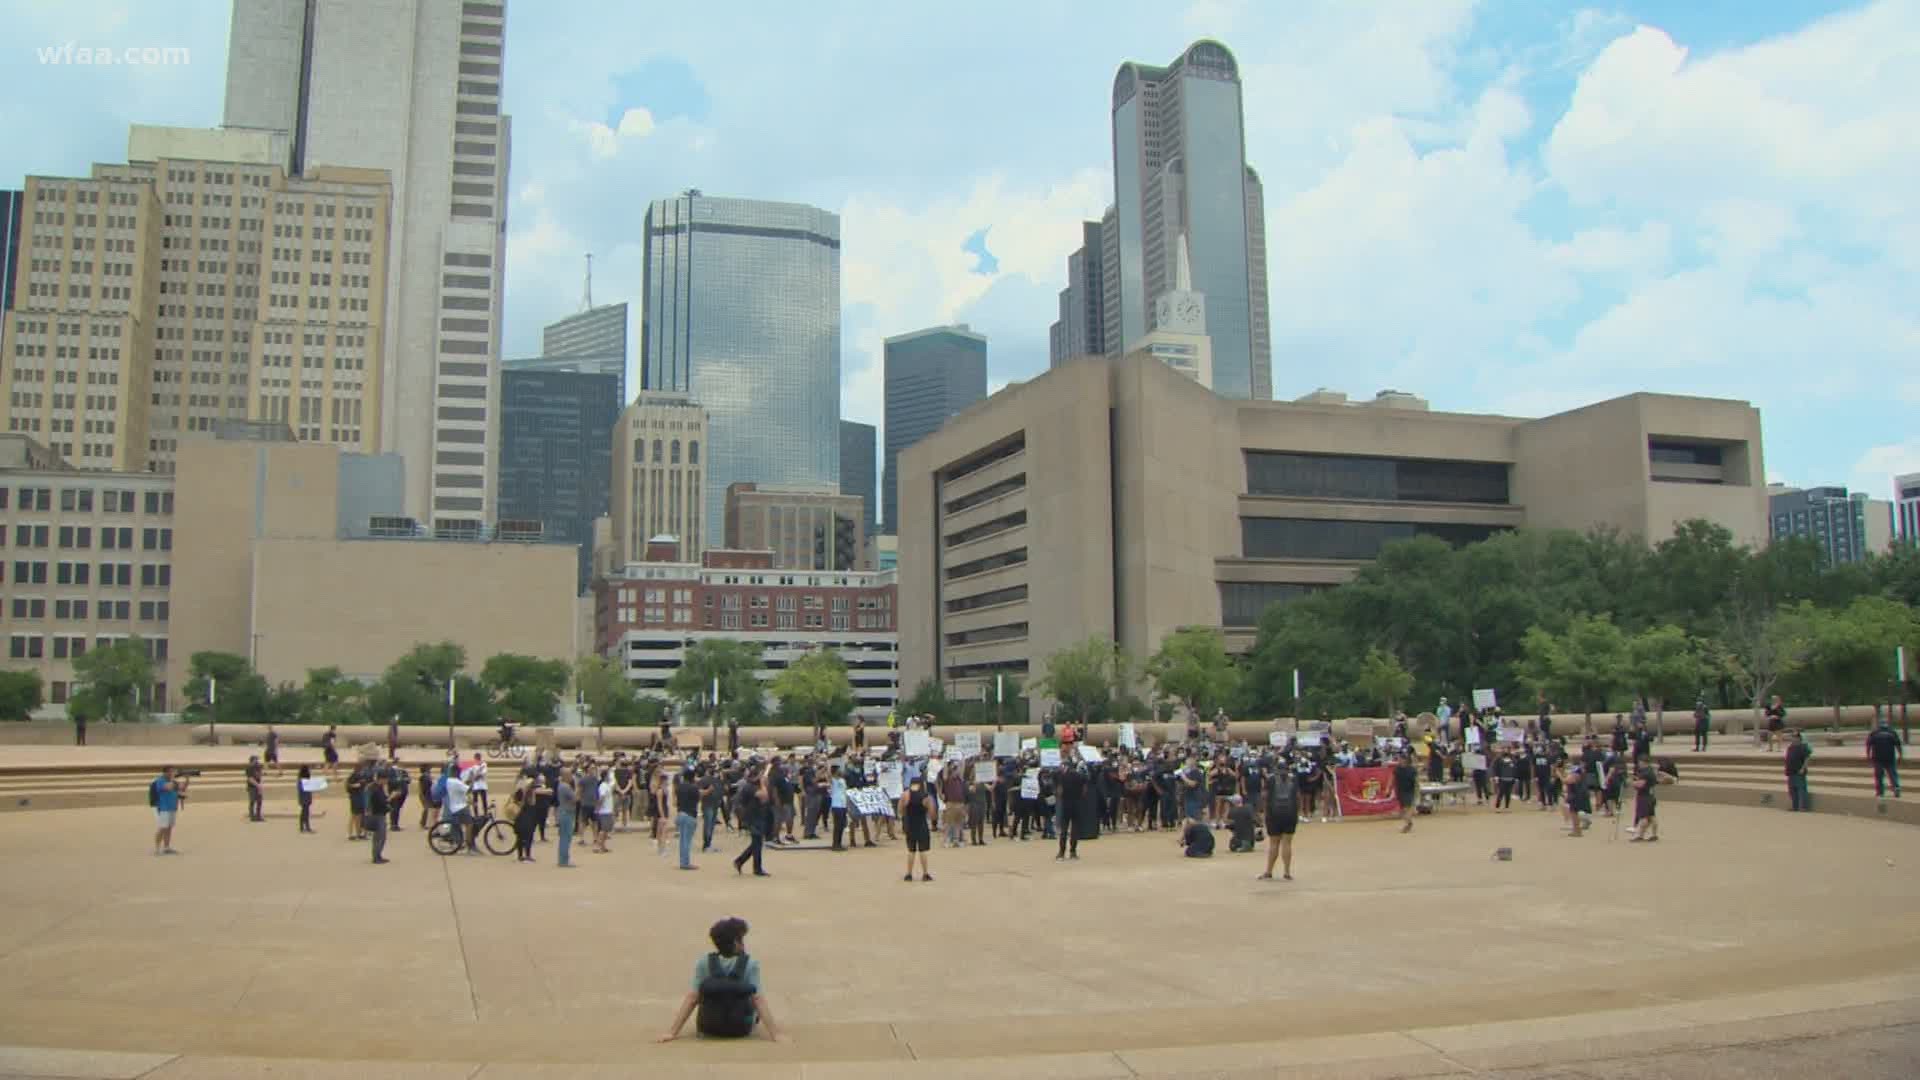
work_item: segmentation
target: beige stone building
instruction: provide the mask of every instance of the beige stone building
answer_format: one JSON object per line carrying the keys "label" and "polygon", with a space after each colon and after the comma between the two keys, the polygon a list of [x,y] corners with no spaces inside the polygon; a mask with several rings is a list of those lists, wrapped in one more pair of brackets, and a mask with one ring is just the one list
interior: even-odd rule
{"label": "beige stone building", "polygon": [[134,127],[129,138],[128,163],[96,165],[88,178],[28,177],[15,312],[8,316],[9,363],[0,369],[0,407],[7,409],[7,429],[41,439],[80,468],[170,472],[182,433],[207,433],[222,419],[284,421],[305,441],[327,441],[370,453],[380,450],[383,318],[391,189],[385,172],[322,167],[291,177],[282,168],[284,135],[255,131]]}
{"label": "beige stone building", "polygon": [[613,474],[610,490],[611,553],[601,570],[644,560],[647,541],[657,536],[672,536],[688,558],[696,560],[710,545],[702,527],[706,482],[707,410],[683,394],[643,390],[623,411],[614,429]]}
{"label": "beige stone building", "polygon": [[[39,672],[47,705],[57,712],[68,701],[74,682],[73,662],[91,649],[137,637],[161,671],[169,658],[175,511],[173,478],[156,474],[74,469],[44,446],[20,434],[0,434],[0,638],[6,640],[0,668]],[[146,699],[157,712],[171,707],[168,683],[158,676]]]}
{"label": "beige stone building", "polygon": [[576,551],[568,545],[492,541],[484,532],[467,539],[438,539],[402,515],[404,480],[397,459],[369,459],[328,444],[185,440],[180,449],[174,574],[176,579],[169,681],[180,686],[191,653],[211,649],[247,655],[270,682],[303,682],[309,669],[332,664],[351,676],[372,678],[416,643],[450,640],[465,646],[472,671],[496,652],[514,652],[570,662],[578,654],[579,610],[575,593]]}
{"label": "beige stone building", "polygon": [[1245,649],[1265,608],[1346,581],[1392,540],[1426,534],[1462,544],[1514,527],[1607,528],[1657,541],[1689,517],[1719,522],[1748,546],[1765,543],[1766,507],[1759,413],[1744,402],[1639,393],[1541,419],[1432,412],[1417,397],[1389,392],[1361,404],[1327,392],[1292,404],[1219,398],[1143,352],[1114,361],[1074,360],[963,412],[901,457],[900,620],[903,686],[936,676],[966,697],[998,674],[1036,676],[1046,655],[1095,633],[1109,634],[1137,655],[1149,654],[1169,630],[1191,625],[1223,627],[1232,646]]}
{"label": "beige stone building", "polygon": [[864,504],[859,495],[843,494],[834,489],[792,485],[771,485],[740,482],[728,485],[724,507],[726,548],[739,551],[771,551],[775,569],[818,571],[868,569],[864,524]]}

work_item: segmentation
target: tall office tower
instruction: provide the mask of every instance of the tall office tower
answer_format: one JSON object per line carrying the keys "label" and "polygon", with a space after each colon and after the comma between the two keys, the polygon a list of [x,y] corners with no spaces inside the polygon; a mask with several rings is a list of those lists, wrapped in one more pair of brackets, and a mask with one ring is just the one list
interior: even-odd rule
{"label": "tall office tower", "polygon": [[608,374],[509,370],[501,374],[501,427],[498,486],[498,517],[500,522],[540,521],[544,538],[575,544],[579,553],[578,590],[584,591],[589,580],[595,519],[608,514],[613,434],[621,410],[617,379]]}
{"label": "tall office tower", "polygon": [[876,477],[877,461],[877,432],[874,425],[842,420],[840,424],[840,493],[859,495],[863,501],[862,520],[865,535],[874,536],[878,510]]}
{"label": "tall office tower", "polygon": [[301,438],[370,451],[377,445],[383,367],[381,345],[390,189],[384,172],[318,166],[305,177],[289,177],[277,162],[285,142],[265,132],[134,127],[125,164],[96,165],[87,179],[30,178],[24,228],[28,244],[14,324],[22,350],[12,370],[0,371],[0,409],[8,410],[9,429],[44,438],[79,467],[170,473],[182,432],[210,432],[220,422],[253,419],[288,423]]}
{"label": "tall office tower", "polygon": [[491,481],[498,437],[498,348],[505,246],[510,120],[500,112],[505,3],[443,0],[234,0],[223,120],[227,126],[287,133],[289,173],[302,176],[318,165],[383,169],[392,179],[391,270],[386,283],[383,354],[387,359],[380,418],[380,449],[401,454],[407,465],[407,513],[442,524],[485,522],[495,511]]}
{"label": "tall office tower", "polygon": [[642,561],[648,541],[659,536],[671,536],[678,542],[677,556],[681,561],[698,562],[709,541],[704,527],[706,471],[701,445],[709,439],[707,410],[685,395],[643,390],[621,414],[614,434],[610,521],[616,566]]}
{"label": "tall office tower", "polygon": [[[597,364],[595,370],[619,375],[620,381],[620,398],[623,407],[627,403],[626,380],[628,304],[618,303],[591,307],[546,326],[543,330],[542,362],[556,361],[560,358],[592,358]],[[513,365],[524,367],[533,361],[515,361]]]}
{"label": "tall office tower", "polygon": [[1101,306],[1101,341],[1108,356],[1118,356],[1122,347],[1120,288],[1120,232],[1117,207],[1110,205],[1105,210],[1100,224]]}
{"label": "tall office tower", "polygon": [[725,488],[738,481],[837,488],[839,479],[840,335],[840,224],[838,215],[806,205],[711,197],[693,191],[651,204],[646,216],[642,324],[642,389],[686,393],[708,410],[708,445],[705,535],[717,536],[723,528]]}
{"label": "tall office tower", "polygon": [[1083,223],[1083,245],[1068,257],[1068,287],[1059,293],[1059,320],[1050,327],[1050,367],[1056,366],[1071,356],[1106,355],[1109,351],[1104,342],[1105,321],[1103,309],[1105,291],[1103,275],[1104,255],[1102,223],[1090,221]]}
{"label": "tall office tower", "polygon": [[934,327],[885,339],[884,346],[884,433],[885,455],[882,489],[884,533],[899,535],[897,466],[898,454],[939,429],[950,418],[987,396],[987,339],[962,325]]}
{"label": "tall office tower", "polygon": [[21,245],[22,215],[25,199],[25,190],[0,190],[0,314],[12,309],[14,298],[16,263]]}
{"label": "tall office tower", "polygon": [[[1868,522],[1870,499],[1865,493],[1850,493],[1845,486],[1819,486],[1806,489],[1798,489],[1776,485],[1768,489],[1769,540],[1777,541],[1790,537],[1806,537],[1814,540],[1826,562],[1831,565],[1862,561],[1871,551]],[[1718,460],[1704,464],[1718,467]]]}
{"label": "tall office tower", "polygon": [[1909,546],[1920,546],[1920,472],[1894,476],[1894,506],[1895,519],[1894,532],[1895,542]]}
{"label": "tall office tower", "polygon": [[1214,345],[1214,391],[1228,397],[1271,399],[1270,333],[1265,285],[1263,200],[1258,179],[1245,161],[1241,84],[1234,56],[1217,41],[1199,41],[1166,68],[1131,62],[1121,64],[1112,86],[1112,114],[1119,257],[1119,341],[1109,341],[1109,351],[1128,350],[1152,329],[1155,302],[1174,285],[1176,240],[1184,235],[1190,243],[1194,289],[1208,298],[1207,333]]}

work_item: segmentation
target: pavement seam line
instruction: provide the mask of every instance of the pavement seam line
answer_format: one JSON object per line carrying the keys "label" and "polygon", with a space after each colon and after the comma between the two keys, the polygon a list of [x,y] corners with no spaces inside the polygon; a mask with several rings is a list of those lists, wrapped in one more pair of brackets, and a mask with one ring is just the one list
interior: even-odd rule
{"label": "pavement seam line", "polygon": [[143,1080],[183,1058],[183,1054],[173,1054],[166,1057],[164,1061],[136,1075],[132,1080]]}
{"label": "pavement seam line", "polygon": [[447,857],[442,856],[443,879],[446,885],[450,908],[453,918],[463,966],[463,975],[469,990],[470,1006],[474,1020],[478,1022],[477,992],[474,986],[463,927],[461,925],[457,901],[451,881],[450,869],[446,861]]}
{"label": "pavement seam line", "polygon": [[1483,1071],[1456,1059],[1440,1047],[1406,1030],[1401,1030],[1396,1033],[1417,1043],[1428,1048],[1445,1063],[1472,1076],[1479,1076],[1486,1075]]}
{"label": "pavement seam line", "polygon": [[1119,1051],[1108,1051],[1114,1060],[1127,1070],[1129,1076],[1136,1077],[1140,1075],[1131,1065]]}

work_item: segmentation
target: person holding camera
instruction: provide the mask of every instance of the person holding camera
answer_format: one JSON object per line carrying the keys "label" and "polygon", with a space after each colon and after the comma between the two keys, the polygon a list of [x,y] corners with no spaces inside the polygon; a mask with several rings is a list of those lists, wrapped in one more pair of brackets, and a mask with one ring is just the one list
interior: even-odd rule
{"label": "person holding camera", "polygon": [[154,855],[178,854],[172,846],[173,832],[178,812],[188,786],[188,778],[176,775],[175,767],[164,766],[159,776],[150,783],[149,802],[155,813],[156,829],[154,840]]}
{"label": "person holding camera", "polygon": [[383,856],[389,829],[390,815],[393,810],[386,765],[369,765],[363,793],[364,816],[362,825],[363,833],[371,840],[372,864],[380,865],[390,862]]}

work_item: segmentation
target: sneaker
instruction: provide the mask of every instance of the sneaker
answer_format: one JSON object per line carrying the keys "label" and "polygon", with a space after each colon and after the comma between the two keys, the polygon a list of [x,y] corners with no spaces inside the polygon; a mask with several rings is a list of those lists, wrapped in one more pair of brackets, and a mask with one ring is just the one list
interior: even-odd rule
{"label": "sneaker", "polygon": [[911,883],[913,880],[913,875],[909,872],[903,876],[903,881]]}
{"label": "sneaker", "polygon": [[923,873],[921,879],[922,882],[931,882],[934,880],[931,875],[927,873]]}
{"label": "sneaker", "polygon": [[390,860],[383,858],[374,858],[371,863],[378,865],[381,864],[387,864]]}

